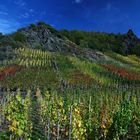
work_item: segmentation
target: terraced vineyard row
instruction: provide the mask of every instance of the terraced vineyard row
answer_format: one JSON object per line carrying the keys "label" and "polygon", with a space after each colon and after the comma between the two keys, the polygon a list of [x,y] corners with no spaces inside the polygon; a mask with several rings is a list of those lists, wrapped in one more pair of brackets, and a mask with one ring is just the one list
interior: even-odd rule
{"label": "terraced vineyard row", "polygon": [[31,139],[35,140],[42,139],[40,140],[63,139],[75,139],[80,140],[89,139],[127,139],[131,139],[138,140],[140,135],[140,123],[139,119],[140,115],[140,107],[139,92],[134,89],[132,92],[124,93],[118,92],[117,94],[113,91],[106,89],[106,93],[104,89],[92,89],[92,91],[85,92],[83,93],[79,90],[78,92],[66,91],[62,93],[43,91],[41,91],[38,88],[35,92],[30,90],[22,92],[19,90],[14,93],[8,91],[1,95],[1,100],[0,104],[1,108],[0,124],[1,124],[0,138],[5,140],[7,139],[11,139],[15,140],[20,139]]}
{"label": "terraced vineyard row", "polygon": [[39,50],[24,48],[18,48],[20,49],[15,49],[14,52],[14,58],[12,60],[8,60],[0,61],[0,64],[4,66],[11,65],[15,65],[13,64],[24,66],[37,66],[35,67],[40,66],[45,67],[46,65],[51,63],[52,59],[54,59],[54,57],[50,52],[46,52]]}
{"label": "terraced vineyard row", "polygon": [[[56,53],[51,53],[33,49],[21,48],[14,51],[15,57],[11,60],[6,60],[0,63],[1,64],[0,75],[0,108],[1,112],[0,117],[0,139],[5,140],[51,140],[55,139],[62,140],[106,140],[116,140],[123,139],[140,140],[140,91],[139,66],[135,64],[135,66],[131,64],[123,64],[123,61],[118,60],[114,63],[113,59],[93,62],[84,58],[80,58],[75,56],[64,55]],[[139,63],[136,58],[131,62],[136,61]],[[115,63],[119,64],[123,65],[115,65]]]}

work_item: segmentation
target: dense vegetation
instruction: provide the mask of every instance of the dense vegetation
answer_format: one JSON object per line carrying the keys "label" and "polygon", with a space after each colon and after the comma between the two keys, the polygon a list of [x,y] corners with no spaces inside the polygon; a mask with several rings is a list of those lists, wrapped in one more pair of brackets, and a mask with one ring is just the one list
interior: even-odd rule
{"label": "dense vegetation", "polygon": [[73,91],[66,90],[62,93],[54,92],[49,92],[44,90],[40,91],[38,88],[35,92],[30,90],[20,92],[20,88],[15,92],[9,92],[11,91],[4,92],[3,97],[4,99],[1,100],[1,118],[2,130],[3,130],[0,134],[1,139],[7,140],[8,139],[30,139],[35,140],[42,139],[40,140],[51,139],[73,139],[82,140],[87,139],[91,140],[96,139],[105,139],[109,140],[118,139],[126,139],[139,140],[140,136],[140,121],[139,123],[140,113],[139,94],[138,90],[132,89],[131,93],[126,87],[118,91],[111,89],[94,87],[88,91],[80,90],[80,89],[75,92]]}
{"label": "dense vegetation", "polygon": [[[139,55],[140,49],[140,42],[139,40],[136,44],[135,40],[137,40],[136,36],[134,34],[130,29],[128,33],[129,34],[117,34],[109,33],[111,34],[106,33],[96,32],[90,32],[74,30],[72,31],[65,30],[61,30],[60,33],[65,36],[69,39],[74,42],[78,45],[83,48],[84,47],[90,48],[94,50],[107,51],[111,51],[124,55],[130,54],[134,54]],[[129,48],[126,47],[130,46],[129,47]],[[130,33],[130,38],[129,36]]]}
{"label": "dense vegetation", "polygon": [[124,36],[120,35],[111,34],[101,33],[92,32],[78,31],[74,30],[72,31],[62,30],[61,33],[65,36],[69,38],[70,40],[74,42],[81,47],[88,47],[93,49],[102,51],[109,50],[115,51],[121,53],[125,53],[123,51],[124,46],[122,46],[122,39],[123,41],[122,37]]}
{"label": "dense vegetation", "polygon": [[124,56],[114,53],[107,53],[103,54],[108,58],[101,61],[100,59],[93,62],[87,59],[68,55],[63,55],[59,53],[53,53],[34,49],[20,48],[14,50],[15,57],[10,60],[6,59],[1,61],[0,78],[1,91],[0,96],[0,106],[1,110],[0,119],[0,124],[1,128],[0,133],[0,139],[5,140],[9,139],[16,140],[20,139],[27,140],[65,139],[75,139],[79,140],[90,139],[88,140],[97,139],[103,139],[107,140],[120,139],[125,139],[140,140],[140,103],[139,99],[140,87],[140,62],[139,58],[133,55]]}

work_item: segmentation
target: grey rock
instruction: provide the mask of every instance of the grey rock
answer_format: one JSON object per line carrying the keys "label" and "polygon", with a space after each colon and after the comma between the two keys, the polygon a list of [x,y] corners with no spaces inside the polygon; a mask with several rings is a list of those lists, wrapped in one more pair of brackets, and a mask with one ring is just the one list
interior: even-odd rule
{"label": "grey rock", "polygon": [[131,29],[129,29],[129,30],[125,36],[124,38],[124,42],[123,42],[125,46],[125,52],[126,54],[130,54],[131,53],[131,49],[136,45],[140,43],[140,41]]}
{"label": "grey rock", "polygon": [[38,46],[40,46],[45,49],[49,51],[55,52],[57,51],[62,52],[67,49],[68,50],[67,46],[68,47],[69,46],[68,42],[65,40],[58,37],[52,33],[51,32],[49,29],[42,27],[44,26],[38,25],[36,30],[32,29],[34,28],[27,27],[29,28],[25,28],[19,31],[26,36],[26,38],[25,45],[30,46],[28,47],[34,48]]}

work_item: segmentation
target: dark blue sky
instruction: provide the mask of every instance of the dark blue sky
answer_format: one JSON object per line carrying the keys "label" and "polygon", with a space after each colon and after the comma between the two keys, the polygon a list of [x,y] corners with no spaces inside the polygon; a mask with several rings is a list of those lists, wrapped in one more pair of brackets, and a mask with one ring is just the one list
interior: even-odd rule
{"label": "dark blue sky", "polygon": [[117,32],[125,33],[130,28],[132,28],[136,34],[140,37],[140,0],[0,0],[0,32],[9,33],[14,31],[19,28],[38,21],[44,21],[58,29],[74,29],[89,30],[105,32],[110,32],[119,33]]}

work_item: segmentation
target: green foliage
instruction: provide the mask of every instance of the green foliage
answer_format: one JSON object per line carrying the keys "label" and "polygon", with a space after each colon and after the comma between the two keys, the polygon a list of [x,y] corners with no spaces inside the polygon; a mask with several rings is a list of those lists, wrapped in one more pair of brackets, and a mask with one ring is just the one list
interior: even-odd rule
{"label": "green foliage", "polygon": [[24,45],[20,42],[15,41],[12,36],[12,35],[7,36],[9,35],[0,37],[0,47],[11,46],[13,49],[18,48],[23,46]]}
{"label": "green foliage", "polygon": [[20,91],[18,91],[16,96],[15,97],[11,97],[11,98],[7,104],[7,105],[5,109],[5,113],[7,121],[9,122],[9,127],[8,125],[9,131],[13,133],[13,134],[12,138],[13,136],[16,140],[17,137],[28,137],[30,135],[28,125],[29,125],[28,122],[26,112],[27,114],[28,109],[27,107],[28,103],[26,101],[26,107],[24,107],[24,104]]}
{"label": "green foliage", "polygon": [[[5,139],[10,135],[15,139],[21,138],[24,139],[34,140],[43,139],[41,140],[50,139],[57,139],[55,138],[69,139],[70,138],[79,140],[92,139],[102,139],[106,140],[115,139],[128,139],[132,137],[138,138],[140,124],[139,117],[140,119],[138,100],[136,100],[137,95],[133,95],[133,97],[129,99],[129,95],[125,95],[125,99],[122,92],[116,93],[114,95],[114,91],[107,89],[109,91],[103,93],[104,89],[99,89],[97,90],[93,88],[93,90],[82,94],[80,90],[76,92],[72,91],[65,91],[66,94],[54,91],[49,92],[45,90],[44,91],[37,88],[37,90],[25,92],[23,96],[18,90],[14,96],[10,97],[9,94],[5,96],[8,100],[3,111],[7,122],[8,126],[5,130],[5,134],[0,132],[0,137],[3,137]],[[138,113],[134,112],[137,108]]]}
{"label": "green foliage", "polygon": [[1,45],[0,50],[0,61],[7,60],[5,59],[9,60],[13,58],[14,54],[13,50],[11,46],[4,46],[2,47]]}
{"label": "green foliage", "polygon": [[23,42],[26,41],[26,36],[20,32],[17,32],[13,34],[12,37],[15,41]]}
{"label": "green foliage", "polygon": [[71,31],[65,30],[61,30],[60,33],[64,36],[65,36],[72,41],[78,45],[83,48],[84,47],[85,47],[98,50],[103,51],[112,51],[122,54],[126,53],[125,52],[125,48],[123,44],[123,35],[119,34],[115,35],[116,34],[111,34],[103,33],[93,32],[79,31],[75,30]]}
{"label": "green foliage", "polygon": [[30,24],[30,26],[28,26],[34,30],[38,29],[36,28],[38,27],[34,24]]}
{"label": "green foliage", "polygon": [[45,48],[44,47],[40,45],[36,45],[34,48],[38,50],[46,51],[45,50]]}
{"label": "green foliage", "polygon": [[137,55],[140,56],[140,43],[138,44],[132,48],[132,52]]}
{"label": "green foliage", "polygon": [[[117,138],[126,137],[126,133],[127,134],[129,129],[128,128],[132,120],[133,116],[133,110],[131,102],[125,99],[124,99],[120,105],[119,111],[116,113],[113,119],[113,124],[111,126],[111,130],[109,130],[113,132],[110,132],[110,135],[112,135],[112,137]],[[112,134],[115,133],[114,135]]]}
{"label": "green foliage", "polygon": [[88,42],[84,40],[81,40],[80,43],[80,47],[83,48],[88,48]]}

